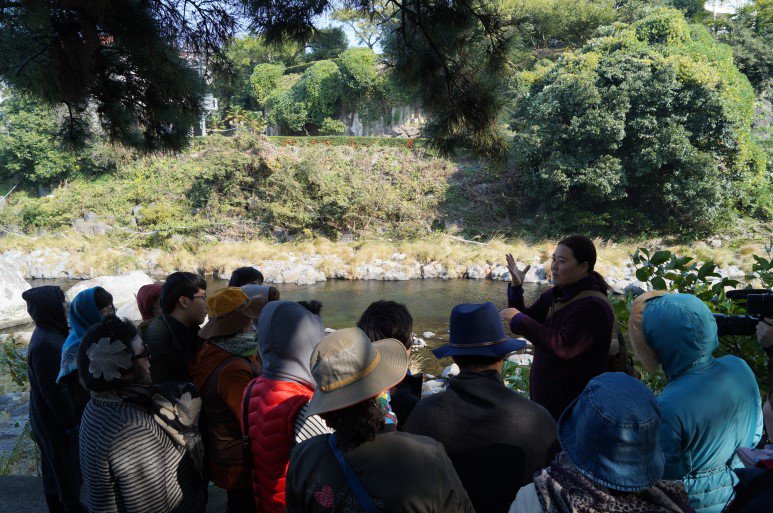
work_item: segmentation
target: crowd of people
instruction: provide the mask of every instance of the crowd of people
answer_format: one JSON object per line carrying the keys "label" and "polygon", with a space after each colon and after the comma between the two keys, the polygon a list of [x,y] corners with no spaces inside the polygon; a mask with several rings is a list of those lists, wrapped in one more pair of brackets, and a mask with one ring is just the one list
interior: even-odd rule
{"label": "crowd of people", "polygon": [[[23,294],[36,327],[29,347],[30,423],[40,450],[46,501],[51,512],[204,512],[210,483],[227,491],[227,512],[500,513],[704,513],[773,511],[773,469],[739,480],[738,449],[756,447],[763,434],[763,409],[755,376],[742,358],[711,356],[718,344],[716,321],[701,300],[686,294],[646,293],[633,300],[627,340],[620,335],[604,278],[595,271],[596,251],[590,239],[574,235],[559,242],[551,264],[553,286],[527,307],[522,284],[529,267],[521,270],[509,254],[508,308],[500,311],[492,303],[456,305],[450,313],[449,343],[433,350],[436,358],[451,358],[461,369],[444,391],[422,398],[422,376],[408,371],[414,322],[406,306],[393,301],[374,300],[354,326],[326,333],[319,301],[283,301],[277,288],[263,285],[263,276],[251,266],[235,270],[227,287],[208,296],[206,282],[195,273],[177,272],[136,292],[142,323],[117,318],[110,293],[99,286],[80,292],[69,305],[59,286],[34,287]],[[503,360],[527,346],[526,339],[533,345],[529,398],[507,388],[502,379]],[[627,358],[629,347],[647,371],[663,371],[669,383],[656,397],[637,377]],[[758,324],[759,342],[773,353],[773,318]]]}

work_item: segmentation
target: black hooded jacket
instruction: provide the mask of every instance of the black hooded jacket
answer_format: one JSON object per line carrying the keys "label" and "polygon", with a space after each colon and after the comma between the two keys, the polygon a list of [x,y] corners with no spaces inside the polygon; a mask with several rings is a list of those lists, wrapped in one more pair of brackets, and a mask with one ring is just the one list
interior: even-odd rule
{"label": "black hooded jacket", "polygon": [[63,305],[65,297],[61,289],[56,286],[43,286],[26,290],[22,296],[27,303],[27,309],[36,326],[29,345],[28,354],[28,371],[30,383],[30,421],[33,431],[38,437],[49,438],[55,434],[59,435],[78,426],[78,420],[66,385],[55,383],[60,368],[61,350],[69,331]]}

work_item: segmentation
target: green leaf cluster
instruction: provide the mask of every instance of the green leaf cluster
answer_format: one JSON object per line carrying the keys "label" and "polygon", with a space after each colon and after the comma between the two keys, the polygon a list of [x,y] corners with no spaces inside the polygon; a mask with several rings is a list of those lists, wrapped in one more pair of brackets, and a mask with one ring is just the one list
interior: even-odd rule
{"label": "green leaf cluster", "polygon": [[748,78],[757,91],[763,95],[770,95],[770,91],[773,86],[773,0],[757,0],[751,5],[744,6],[736,15],[712,23],[717,38],[732,47],[734,60],[738,67]]}
{"label": "green leaf cluster", "polygon": [[82,163],[79,153],[64,147],[59,135],[59,124],[54,113],[51,109],[32,100],[29,96],[22,94],[13,94],[0,103],[0,181],[10,182],[22,179],[28,184],[50,184],[76,174],[80,171]]}
{"label": "green leaf cluster", "polygon": [[[737,280],[722,276],[718,271],[718,267],[713,261],[699,262],[688,256],[680,256],[667,250],[651,251],[640,247],[631,257],[632,261],[636,268],[635,275],[638,280],[648,284],[653,289],[694,295],[703,301],[712,312],[727,315],[744,315],[746,311],[744,304],[729,299],[726,295],[727,290],[740,287],[741,283]],[[719,338],[719,347],[715,356],[730,354],[743,358],[752,368],[763,396],[767,387],[767,359],[755,336],[734,336],[726,335]],[[754,255],[755,262],[750,275],[746,277],[746,281],[768,289],[773,288],[773,240],[767,247],[767,257],[760,255]],[[632,296],[626,298],[612,297],[616,317],[623,330],[627,331]],[[644,381],[656,391],[661,390],[666,383],[664,375],[652,375],[641,369]]]}
{"label": "green leaf cluster", "polygon": [[765,158],[751,135],[755,94],[746,77],[734,66],[730,48],[716,42],[703,25],[690,25],[679,11],[661,8],[633,24],[618,23],[604,28],[579,51],[566,53],[555,64],[523,77],[531,83],[517,100],[511,123],[514,134],[513,153],[517,168],[515,178],[530,195],[517,198],[532,211],[544,211],[557,231],[577,229],[638,233],[647,232],[706,233],[738,211],[769,219],[773,215],[765,188],[750,195],[751,185],[766,180]]}
{"label": "green leaf cluster", "polygon": [[65,180],[86,174],[109,171],[115,168],[115,159],[120,157],[121,151],[104,144],[94,144],[84,147],[75,147],[64,143],[60,131],[61,113],[38,101],[25,93],[8,89],[0,90],[0,183],[7,184],[9,188],[18,183],[20,187],[53,186]]}
{"label": "green leaf cluster", "polygon": [[379,71],[376,55],[369,48],[349,48],[336,59],[314,61],[300,73],[287,73],[297,68],[286,68],[273,64],[263,64],[256,67],[252,74],[253,98],[267,113],[269,123],[277,125],[290,134],[319,133],[326,135],[336,135],[344,132],[327,130],[333,125],[322,126],[326,119],[334,119],[351,112],[359,112],[366,122],[380,117],[390,105],[394,105],[401,99],[392,86],[386,73]]}
{"label": "green leaf cluster", "polygon": [[324,119],[320,127],[319,132],[322,135],[341,135],[345,133],[347,129],[346,124],[342,121],[333,119],[328,117]]}

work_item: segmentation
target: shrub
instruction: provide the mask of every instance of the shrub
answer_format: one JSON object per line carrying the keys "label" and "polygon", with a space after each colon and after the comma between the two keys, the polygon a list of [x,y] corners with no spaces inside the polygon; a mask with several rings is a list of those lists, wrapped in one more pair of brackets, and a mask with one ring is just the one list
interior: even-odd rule
{"label": "shrub", "polygon": [[341,75],[336,64],[328,60],[315,62],[301,75],[285,75],[277,79],[276,88],[266,99],[266,107],[269,112],[268,116],[269,122],[287,127],[293,133],[305,132],[307,125],[313,125],[318,127],[323,123],[324,119],[336,116],[341,92]]}
{"label": "shrub", "polygon": [[601,37],[589,41],[581,51],[565,54],[557,63],[529,76],[528,93],[518,98],[511,126],[514,131],[514,154],[518,174],[514,177],[530,195],[518,198],[539,215],[546,215],[555,231],[592,229],[642,234],[648,231],[705,233],[715,228],[728,212],[743,210],[768,219],[773,213],[768,206],[749,195],[738,195],[766,176],[764,158],[751,136],[754,94],[748,80],[733,66],[731,49],[715,42],[703,27],[688,25],[679,11],[660,9],[632,25],[618,24],[601,30]]}
{"label": "shrub", "polygon": [[2,385],[0,393],[4,394],[9,392],[21,390],[29,390],[29,379],[27,371],[27,351],[25,345],[14,337],[10,336],[3,339],[0,343],[0,369],[3,369],[3,373]]}
{"label": "shrub", "polygon": [[346,124],[342,121],[334,119],[328,117],[324,119],[322,124],[319,129],[319,133],[322,135],[340,135],[344,134],[347,130]]}
{"label": "shrub", "polygon": [[88,164],[86,155],[64,147],[59,136],[59,125],[54,111],[21,93],[12,92],[10,97],[0,103],[0,181],[16,181],[20,179],[29,185],[49,185],[79,174]]}
{"label": "shrub", "polygon": [[293,87],[300,79],[301,75],[297,74],[291,74],[280,77],[277,81],[275,90],[266,98],[266,105],[268,122],[272,124],[283,125],[295,132],[303,132],[307,116],[305,105],[297,98],[296,91]]}
{"label": "shrub", "polygon": [[304,72],[300,79],[293,87],[297,89],[296,98],[302,99],[305,104],[307,113],[307,121],[319,126],[326,117],[334,117],[337,112],[337,104],[341,95],[341,74],[336,64],[328,60],[317,62]]}
{"label": "shrub", "polygon": [[263,63],[255,67],[250,77],[250,83],[252,91],[252,95],[258,106],[263,107],[269,97],[276,88],[280,78],[284,73],[286,67],[282,64]]}
{"label": "shrub", "polygon": [[378,71],[376,67],[376,55],[370,48],[350,48],[341,54],[338,63],[346,96],[355,96],[364,92],[374,86],[378,77]]}

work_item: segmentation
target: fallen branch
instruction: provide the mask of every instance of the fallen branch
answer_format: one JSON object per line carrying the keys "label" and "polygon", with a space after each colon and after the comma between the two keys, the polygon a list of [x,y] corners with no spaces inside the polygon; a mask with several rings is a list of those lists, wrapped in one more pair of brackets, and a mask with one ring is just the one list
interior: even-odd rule
{"label": "fallen branch", "polygon": [[9,191],[6,195],[3,196],[3,199],[7,199],[8,196],[14,191],[16,187],[20,184],[21,180],[19,180]]}
{"label": "fallen branch", "polygon": [[468,240],[458,236],[450,235],[448,236],[453,239],[458,240],[465,243],[474,244],[485,246],[489,244],[475,241]]}

